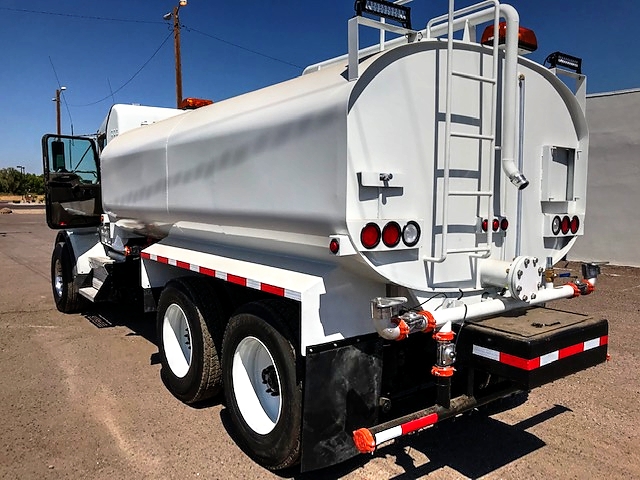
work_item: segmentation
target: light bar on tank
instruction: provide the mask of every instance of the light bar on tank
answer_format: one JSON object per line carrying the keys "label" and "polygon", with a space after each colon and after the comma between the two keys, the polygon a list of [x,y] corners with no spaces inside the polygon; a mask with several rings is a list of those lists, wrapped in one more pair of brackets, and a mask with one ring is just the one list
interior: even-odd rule
{"label": "light bar on tank", "polygon": [[381,17],[397,22],[405,28],[411,29],[410,7],[408,7],[384,0],[356,0],[355,5],[356,14],[361,17],[364,13]]}
{"label": "light bar on tank", "polygon": [[583,59],[570,55],[558,51],[548,55],[544,63],[549,64],[549,68],[561,67],[565,69],[573,71],[578,74],[581,74],[582,60]]}

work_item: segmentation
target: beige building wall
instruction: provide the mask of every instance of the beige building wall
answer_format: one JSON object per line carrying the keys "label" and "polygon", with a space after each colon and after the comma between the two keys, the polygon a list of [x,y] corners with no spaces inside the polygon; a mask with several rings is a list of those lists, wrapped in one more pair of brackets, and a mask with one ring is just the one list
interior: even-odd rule
{"label": "beige building wall", "polygon": [[587,99],[587,117],[590,133],[587,209],[585,224],[585,235],[579,238],[568,256],[569,260],[606,261],[617,265],[640,266],[640,89],[589,95]]}

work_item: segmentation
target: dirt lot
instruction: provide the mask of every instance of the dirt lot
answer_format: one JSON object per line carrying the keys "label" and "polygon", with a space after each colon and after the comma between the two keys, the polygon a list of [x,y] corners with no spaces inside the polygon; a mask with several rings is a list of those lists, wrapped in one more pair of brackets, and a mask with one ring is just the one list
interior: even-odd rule
{"label": "dirt lot", "polygon": [[640,269],[605,266],[595,295],[562,303],[564,308],[610,319],[610,362],[533,391],[528,402],[509,411],[489,417],[477,414],[446,422],[420,434],[402,439],[369,456],[363,456],[324,471],[303,475],[294,470],[275,475],[254,464],[235,444],[224,407],[219,399],[198,410],[184,405],[169,394],[160,381],[152,322],[142,316],[114,307],[100,311],[104,318],[59,314],[52,303],[49,280],[49,260],[55,233],[47,230],[41,209],[0,216],[0,417],[3,426],[0,441],[0,479],[101,478],[220,478],[374,479],[455,478],[519,479],[524,478],[640,478],[640,321]]}

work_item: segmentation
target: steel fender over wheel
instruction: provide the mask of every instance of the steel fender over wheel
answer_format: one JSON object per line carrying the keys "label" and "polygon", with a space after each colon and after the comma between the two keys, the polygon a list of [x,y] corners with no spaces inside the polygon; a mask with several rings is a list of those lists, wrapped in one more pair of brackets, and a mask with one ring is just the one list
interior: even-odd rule
{"label": "steel fender over wheel", "polygon": [[300,456],[302,389],[302,381],[297,378],[296,351],[287,321],[292,318],[292,309],[284,303],[266,301],[250,304],[232,318],[227,326],[223,341],[222,360],[226,405],[242,446],[254,459],[267,468],[274,470],[285,468],[298,463]]}
{"label": "steel fender over wheel", "polygon": [[165,384],[172,394],[187,404],[193,404],[216,395],[222,387],[220,364],[216,345],[222,337],[221,332],[226,318],[215,297],[215,291],[202,279],[194,277],[175,280],[167,285],[160,296],[157,314],[157,326],[158,342],[161,364],[161,375]]}
{"label": "steel fender over wheel", "polygon": [[75,260],[70,248],[66,242],[57,242],[52,255],[51,266],[51,279],[53,295],[57,309],[64,313],[73,313],[78,312],[85,303],[84,298],[80,296],[78,289],[74,281]]}

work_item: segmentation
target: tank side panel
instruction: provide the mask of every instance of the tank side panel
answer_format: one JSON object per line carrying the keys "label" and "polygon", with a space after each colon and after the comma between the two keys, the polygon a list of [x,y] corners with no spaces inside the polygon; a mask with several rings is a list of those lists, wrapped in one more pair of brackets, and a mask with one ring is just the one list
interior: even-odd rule
{"label": "tank side panel", "polygon": [[[119,136],[104,151],[102,159],[104,206],[117,217],[153,222],[191,222],[210,225],[242,227],[325,236],[345,233],[346,104],[351,86],[340,74],[339,68],[299,78],[198,109]],[[243,238],[236,237],[239,246]]]}
{"label": "tank side panel", "polygon": [[346,85],[335,85],[315,91],[301,91],[297,96],[292,84],[288,94],[271,103],[217,119],[214,111],[197,111],[170,135],[168,151],[168,208],[171,218],[231,226],[247,226],[252,228],[326,236],[344,232],[346,140]]}

